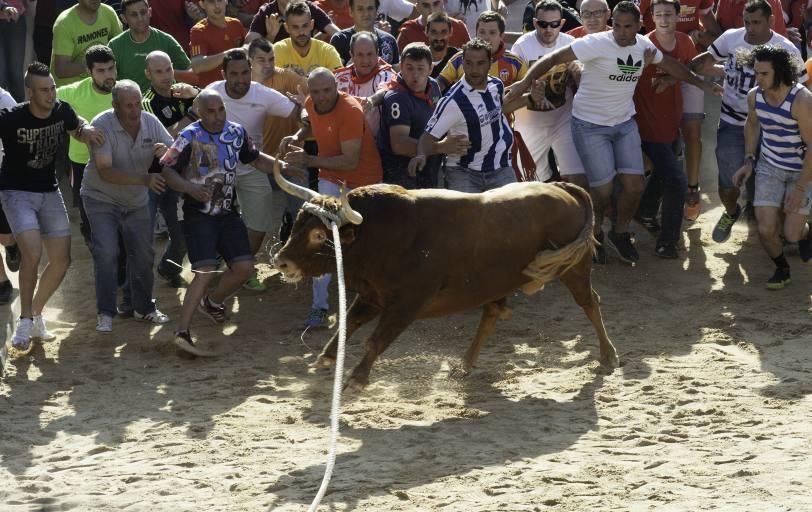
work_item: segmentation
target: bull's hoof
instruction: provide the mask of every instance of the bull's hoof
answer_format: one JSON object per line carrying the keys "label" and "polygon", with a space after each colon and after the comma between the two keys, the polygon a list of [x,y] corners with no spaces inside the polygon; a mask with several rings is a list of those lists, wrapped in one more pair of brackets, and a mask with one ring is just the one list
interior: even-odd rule
{"label": "bull's hoof", "polygon": [[450,377],[457,379],[461,379],[467,377],[473,372],[474,366],[466,363],[461,364],[463,365],[458,365],[453,366],[450,370]]}
{"label": "bull's hoof", "polygon": [[620,362],[616,352],[613,352],[607,355],[601,356],[600,362],[603,367],[608,370],[612,370],[620,366]]}
{"label": "bull's hoof", "polygon": [[351,377],[345,385],[344,389],[355,392],[360,392],[364,390],[367,386],[369,382],[368,379],[364,379],[357,377]]}
{"label": "bull's hoof", "polygon": [[329,356],[320,355],[315,362],[309,365],[310,368],[321,369],[327,369],[331,368],[335,365],[336,359]]}

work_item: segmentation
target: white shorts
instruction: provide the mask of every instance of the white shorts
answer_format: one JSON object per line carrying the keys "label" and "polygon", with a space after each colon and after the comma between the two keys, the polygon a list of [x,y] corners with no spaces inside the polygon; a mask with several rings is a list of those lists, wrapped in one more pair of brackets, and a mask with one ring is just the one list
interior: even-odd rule
{"label": "white shorts", "polygon": [[683,107],[683,120],[702,120],[705,118],[704,105],[704,91],[701,89],[685,82],[681,82],[681,88]]}
{"label": "white shorts", "polygon": [[273,191],[266,174],[259,171],[254,171],[244,174],[239,174],[236,179],[236,190],[242,218],[247,228],[255,232],[270,233],[274,232],[274,222],[272,204]]}
{"label": "white shorts", "polygon": [[516,129],[520,132],[536,164],[536,173],[539,181],[547,181],[554,175],[549,165],[548,154],[551,148],[554,152],[559,169],[560,174],[564,176],[581,174],[585,176],[585,171],[572,137],[571,124],[571,114],[566,114],[561,116],[555,125],[535,125],[522,127],[517,125]]}

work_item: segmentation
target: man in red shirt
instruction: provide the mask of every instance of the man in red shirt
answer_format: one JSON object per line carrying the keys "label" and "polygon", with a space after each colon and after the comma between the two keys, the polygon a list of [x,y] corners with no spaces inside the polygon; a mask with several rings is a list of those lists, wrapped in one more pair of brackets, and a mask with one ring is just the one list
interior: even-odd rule
{"label": "man in red shirt", "polygon": [[[430,14],[440,12],[445,12],[445,6],[443,0],[417,0],[416,9],[420,15],[418,18],[407,21],[401,26],[397,41],[399,49],[402,52],[406,45],[413,42],[420,42],[430,44],[425,29],[427,19]],[[460,20],[449,17],[451,24],[451,32],[449,43],[450,47],[460,48],[471,39],[465,23]]]}
{"label": "man in red shirt", "polygon": [[198,85],[204,87],[211,83],[222,79],[221,70],[224,56],[227,51],[241,46],[246,34],[246,30],[238,19],[225,16],[227,0],[202,0],[200,5],[206,13],[206,18],[197,23],[190,31],[190,57],[193,71],[198,74]]}
{"label": "man in red shirt", "polygon": [[584,0],[581,5],[580,10],[580,14],[583,25],[567,32],[567,34],[576,38],[580,38],[590,34],[602,32],[610,29],[608,23],[610,16],[610,10],[606,0]]}
{"label": "man in red shirt", "polygon": [[[659,257],[672,259],[677,258],[684,204],[687,191],[687,179],[674,150],[674,144],[678,139],[682,113],[682,97],[680,84],[657,66],[646,66],[640,78],[634,96],[636,116],[644,154],[652,161],[654,168],[649,178],[636,215],[646,225],[654,225],[659,204],[662,197],[662,226],[657,237],[655,252]],[[686,65],[696,56],[697,52],[693,42],[689,36],[676,30],[680,7],[678,0],[652,0],[651,9],[656,29],[647,36],[663,53]]]}
{"label": "man in red shirt", "polygon": [[155,2],[150,2],[150,7],[152,10],[151,25],[169,34],[178,41],[186,52],[189,52],[190,27],[204,18],[205,14],[196,1],[184,0],[162,0]]}
{"label": "man in red shirt", "polygon": [[[361,104],[353,97],[343,92],[338,92],[336,79],[332,72],[325,67],[313,69],[308,78],[309,95],[304,104],[307,114],[307,124],[295,136],[283,138],[282,147],[284,153],[283,160],[289,164],[301,168],[319,167],[319,192],[325,195],[339,196],[339,184],[344,183],[349,189],[381,182],[382,178],[382,166],[375,140],[366,120]],[[327,325],[328,299],[328,290],[331,274],[313,279],[313,305],[305,326],[320,327]],[[305,139],[312,134],[318,145],[318,156],[307,155],[302,146]]]}
{"label": "man in red shirt", "polygon": [[315,0],[314,4],[326,12],[334,24],[341,30],[349,28],[354,25],[354,20],[350,12],[349,0]]}

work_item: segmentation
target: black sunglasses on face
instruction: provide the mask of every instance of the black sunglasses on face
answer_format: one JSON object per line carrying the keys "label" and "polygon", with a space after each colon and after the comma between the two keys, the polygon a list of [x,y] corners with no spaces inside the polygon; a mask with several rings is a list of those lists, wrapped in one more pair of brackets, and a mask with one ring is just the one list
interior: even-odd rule
{"label": "black sunglasses on face", "polygon": [[548,28],[558,28],[561,24],[562,20],[560,19],[558,20],[549,22],[545,21],[537,20],[536,23],[537,26],[542,29]]}

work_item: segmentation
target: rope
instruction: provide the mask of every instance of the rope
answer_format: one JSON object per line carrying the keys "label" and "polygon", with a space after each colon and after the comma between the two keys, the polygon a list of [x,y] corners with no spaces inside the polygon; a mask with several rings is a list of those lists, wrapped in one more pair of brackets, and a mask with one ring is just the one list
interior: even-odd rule
{"label": "rope", "polygon": [[[330,226],[332,230],[335,249],[338,283],[339,299],[339,334],[332,400],[330,444],[327,464],[322,482],[317,494],[307,512],[315,512],[325,494],[330,481],[335,463],[342,389],[343,371],[346,337],[346,293],[344,279],[343,258],[339,234],[339,227],[335,219]],[[326,220],[322,218],[326,225]]]}

